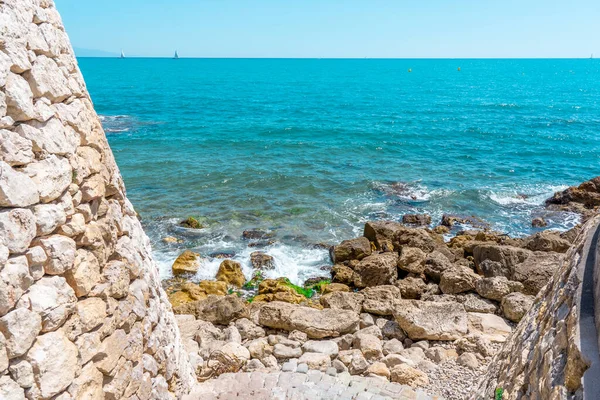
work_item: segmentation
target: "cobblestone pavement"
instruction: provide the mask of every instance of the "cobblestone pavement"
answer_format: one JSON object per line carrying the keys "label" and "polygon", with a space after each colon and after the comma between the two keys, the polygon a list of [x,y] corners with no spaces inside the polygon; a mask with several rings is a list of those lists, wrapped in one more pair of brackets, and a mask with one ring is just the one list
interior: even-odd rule
{"label": "cobblestone pavement", "polygon": [[332,399],[380,400],[384,399],[407,400],[444,400],[438,396],[430,396],[420,389],[415,390],[408,386],[392,383],[379,378],[352,376],[346,372],[332,376],[316,370],[311,370],[306,373],[296,372],[276,372],[268,373],[264,372],[232,373],[224,374],[215,379],[200,384],[188,395],[182,400],[204,400],[223,399],[281,400],[285,399],[304,400]]}

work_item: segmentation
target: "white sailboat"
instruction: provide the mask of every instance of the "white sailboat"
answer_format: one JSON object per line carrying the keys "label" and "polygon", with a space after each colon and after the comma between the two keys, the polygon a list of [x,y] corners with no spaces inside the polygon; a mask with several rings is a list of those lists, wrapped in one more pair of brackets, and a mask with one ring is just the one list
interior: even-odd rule
{"label": "white sailboat", "polygon": [[179,59],[179,56],[177,51],[176,49],[173,59]]}
{"label": "white sailboat", "polygon": [[125,55],[123,50],[121,50],[120,58],[123,59],[125,58]]}

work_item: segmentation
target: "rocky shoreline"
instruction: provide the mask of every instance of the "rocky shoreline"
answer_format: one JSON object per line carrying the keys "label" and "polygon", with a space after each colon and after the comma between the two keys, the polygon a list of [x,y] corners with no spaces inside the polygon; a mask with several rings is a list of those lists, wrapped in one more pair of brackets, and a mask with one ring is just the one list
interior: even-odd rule
{"label": "rocky shoreline", "polygon": [[[425,389],[446,399],[464,399],[476,384],[517,324],[535,302],[535,297],[550,279],[579,232],[580,225],[563,233],[547,230],[521,239],[492,231],[479,219],[445,215],[440,224],[430,230],[431,217],[425,215],[404,215],[401,221],[370,221],[365,224],[363,236],[344,241],[330,248],[332,267],[321,276],[310,279],[301,287],[284,278],[264,280],[263,273],[274,265],[272,257],[261,250],[252,253],[253,276],[247,281],[239,263],[224,257],[214,281],[191,282],[185,277],[202,267],[200,254],[185,251],[173,265],[174,278],[163,283],[177,317],[185,346],[201,380],[209,379],[226,372],[249,371],[305,371],[316,369],[332,375],[344,373],[378,378]],[[600,177],[579,186],[557,193],[547,201],[548,207],[579,212],[587,220],[600,206]],[[448,241],[443,239],[454,223],[468,223],[479,228],[460,232]],[[254,240],[271,240],[265,232],[246,231],[245,235]],[[532,225],[543,226],[543,221],[533,220]]]}

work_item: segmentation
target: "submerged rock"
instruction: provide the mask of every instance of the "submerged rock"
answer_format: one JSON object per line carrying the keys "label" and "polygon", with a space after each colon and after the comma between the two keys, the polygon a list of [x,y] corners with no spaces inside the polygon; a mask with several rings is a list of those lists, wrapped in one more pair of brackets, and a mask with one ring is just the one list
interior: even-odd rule
{"label": "submerged rock", "polygon": [[256,239],[269,239],[274,237],[274,233],[262,230],[256,229],[250,229],[252,230],[247,230],[243,231],[242,236],[242,238],[247,240]]}
{"label": "submerged rock", "polygon": [[418,226],[427,226],[431,224],[431,216],[427,214],[405,214],[402,218],[402,222],[406,224]]}
{"label": "submerged rock", "polygon": [[259,251],[255,251],[250,254],[251,263],[254,269],[261,270],[271,270],[275,268],[274,262],[274,258],[266,253]]}
{"label": "submerged rock", "polygon": [[202,229],[203,225],[195,218],[191,216],[180,222],[180,226],[191,229]]}
{"label": "submerged rock", "polygon": [[540,217],[537,217],[532,220],[532,227],[545,227],[549,224],[547,222],[544,218]]}

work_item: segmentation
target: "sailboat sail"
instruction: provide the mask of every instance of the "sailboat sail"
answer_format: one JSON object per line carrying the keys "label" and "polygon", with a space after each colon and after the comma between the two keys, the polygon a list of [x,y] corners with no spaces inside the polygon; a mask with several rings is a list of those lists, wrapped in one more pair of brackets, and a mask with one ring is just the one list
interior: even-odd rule
{"label": "sailboat sail", "polygon": [[121,50],[121,53],[120,58],[125,58],[125,55],[123,50]]}
{"label": "sailboat sail", "polygon": [[179,56],[177,50],[176,50],[173,58],[175,59],[179,59]]}

